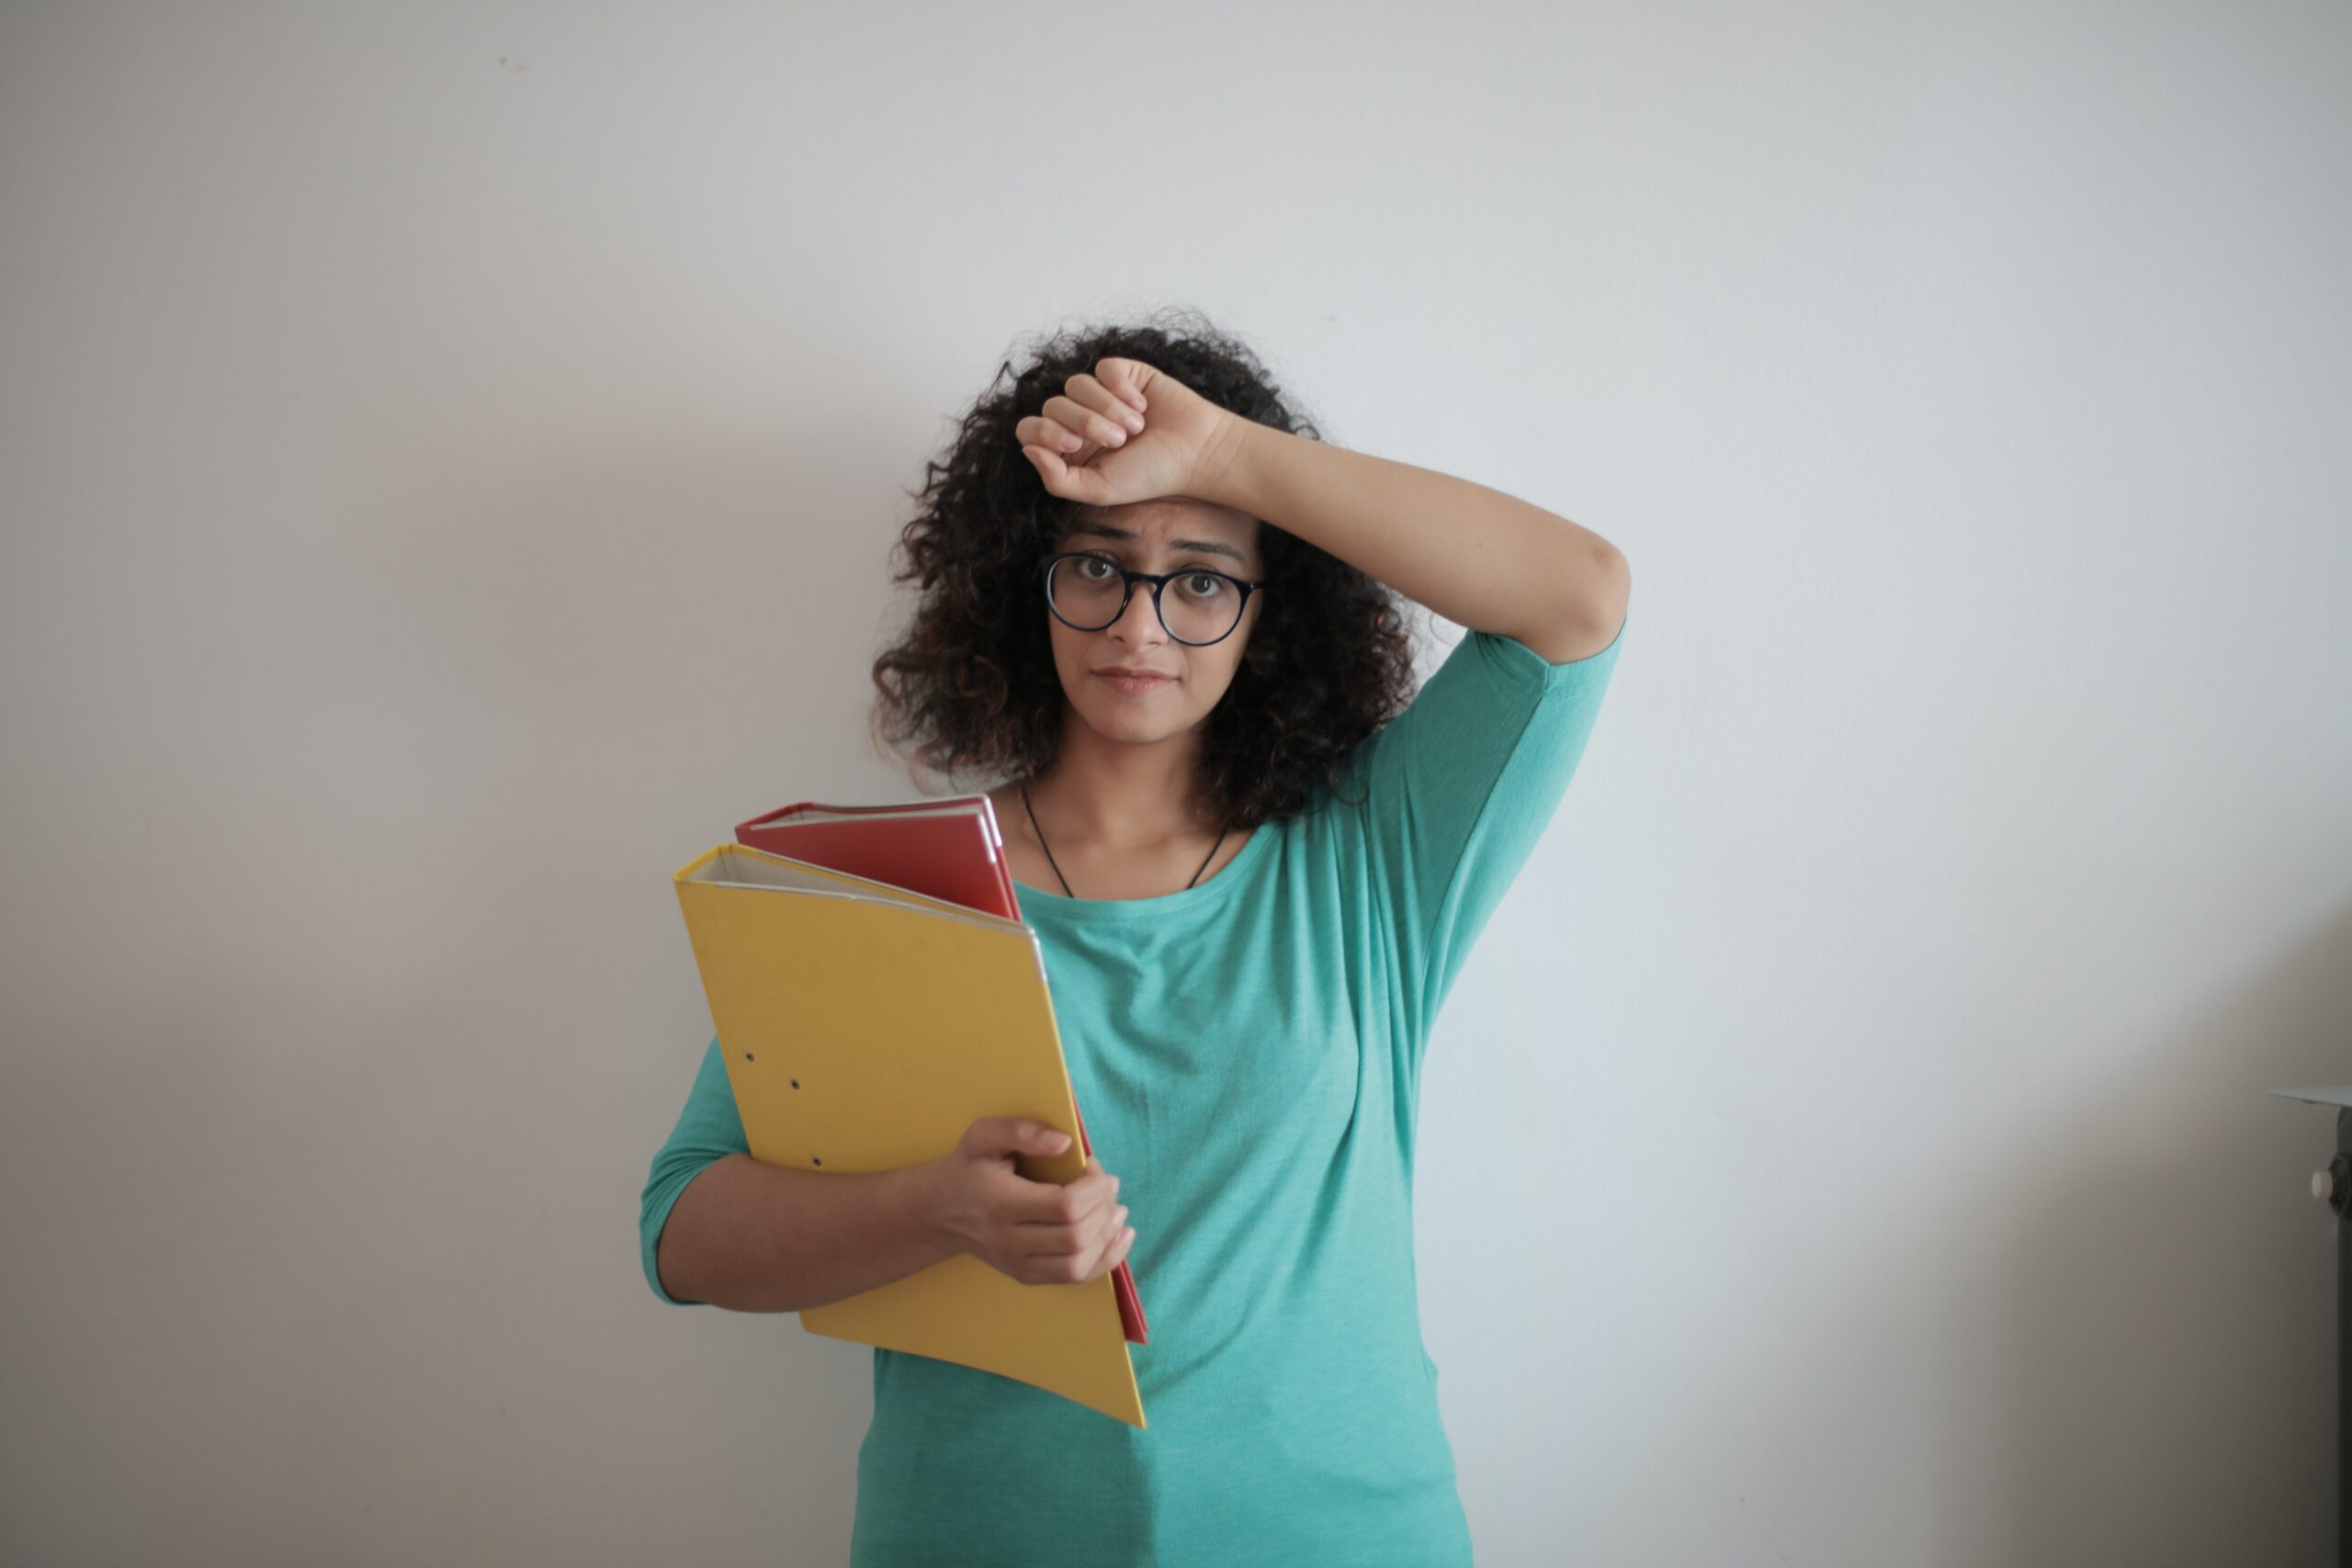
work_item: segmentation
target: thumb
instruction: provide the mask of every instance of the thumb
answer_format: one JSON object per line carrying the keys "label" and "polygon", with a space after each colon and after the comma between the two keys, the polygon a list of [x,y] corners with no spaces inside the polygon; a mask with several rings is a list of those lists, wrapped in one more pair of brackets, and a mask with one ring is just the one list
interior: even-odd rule
{"label": "thumb", "polygon": [[1024,1120],[1022,1125],[1023,1146],[1046,1154],[1057,1154],[1069,1147],[1070,1143],[1069,1134],[1040,1122]]}
{"label": "thumb", "polygon": [[1024,444],[1021,448],[1039,472],[1049,493],[1087,505],[1109,504],[1110,488],[1104,476],[1091,465],[1070,466],[1060,455],[1036,445]]}
{"label": "thumb", "polygon": [[1070,1145],[1069,1135],[1033,1118],[987,1118],[976,1129],[978,1152],[991,1156],[1007,1153],[1058,1154]]}

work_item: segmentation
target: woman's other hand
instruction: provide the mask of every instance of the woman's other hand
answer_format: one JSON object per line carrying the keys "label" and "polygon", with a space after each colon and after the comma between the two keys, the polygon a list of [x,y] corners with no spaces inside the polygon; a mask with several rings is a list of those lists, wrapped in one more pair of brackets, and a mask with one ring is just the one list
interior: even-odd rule
{"label": "woman's other hand", "polygon": [[1069,1135],[1027,1118],[983,1117],[971,1123],[955,1150],[932,1163],[933,1217],[968,1251],[1012,1279],[1029,1284],[1085,1282],[1108,1273],[1125,1258],[1136,1232],[1124,1224],[1129,1211],[1114,1202],[1119,1181],[1090,1156],[1085,1173],[1067,1185],[1033,1181],[1018,1173],[1012,1157],[1019,1153],[1046,1157],[1067,1149]]}
{"label": "woman's other hand", "polygon": [[1062,393],[1047,399],[1039,414],[1022,418],[1015,426],[1015,437],[1052,494],[1085,504],[1106,507],[1171,496],[1200,496],[1229,465],[1248,423],[1144,361],[1110,355],[1097,361],[1094,371],[1070,376]]}

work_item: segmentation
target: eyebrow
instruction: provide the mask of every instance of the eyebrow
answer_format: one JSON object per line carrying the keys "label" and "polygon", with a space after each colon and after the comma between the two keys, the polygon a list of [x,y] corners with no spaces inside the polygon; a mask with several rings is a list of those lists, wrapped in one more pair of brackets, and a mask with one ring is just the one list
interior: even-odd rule
{"label": "eyebrow", "polygon": [[[1238,562],[1246,562],[1246,558],[1240,551],[1230,546],[1215,541],[1193,539],[1174,539],[1168,542],[1173,549],[1228,557]],[[1139,541],[1140,536],[1133,531],[1094,522],[1078,522],[1067,531],[1071,534],[1095,536],[1133,543]]]}

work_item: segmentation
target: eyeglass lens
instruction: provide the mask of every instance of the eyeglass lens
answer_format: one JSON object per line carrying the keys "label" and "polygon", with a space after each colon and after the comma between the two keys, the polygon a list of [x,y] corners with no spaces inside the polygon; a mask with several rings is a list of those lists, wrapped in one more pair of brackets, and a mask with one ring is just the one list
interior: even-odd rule
{"label": "eyeglass lens", "polygon": [[[1163,623],[1171,637],[1185,643],[1213,642],[1230,632],[1238,620],[1244,596],[1235,583],[1214,572],[1198,570],[1179,573],[1166,583],[1159,600]],[[1126,586],[1119,571],[1100,557],[1068,556],[1055,563],[1047,583],[1053,608],[1078,629],[1100,629],[1112,624],[1122,609]],[[1148,584],[1137,583],[1136,592],[1148,593]]]}

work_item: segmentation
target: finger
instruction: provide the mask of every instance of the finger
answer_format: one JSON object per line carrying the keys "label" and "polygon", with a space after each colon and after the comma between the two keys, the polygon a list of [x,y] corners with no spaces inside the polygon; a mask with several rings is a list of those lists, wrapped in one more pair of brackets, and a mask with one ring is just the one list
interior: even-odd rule
{"label": "finger", "polygon": [[1140,412],[1148,412],[1145,388],[1154,373],[1151,367],[1141,361],[1123,356],[1106,356],[1097,362],[1094,374],[1099,380]]}
{"label": "finger", "polygon": [[[1022,442],[1023,453],[1031,453],[1035,461],[1033,449],[1049,452],[1059,459],[1063,475],[1073,469],[1081,470],[1103,449],[1097,445],[1080,438],[1054,422],[1040,420],[1038,425],[1043,439],[1035,443]],[[1052,479],[1055,472],[1042,463],[1036,463],[1040,475]],[[1058,494],[1070,494],[1068,485],[1048,484]]]}
{"label": "finger", "polygon": [[1109,1274],[1129,1255],[1135,1236],[1133,1228],[1122,1228],[1114,1235],[1085,1277],[1089,1280]]}
{"label": "finger", "polygon": [[1091,410],[1069,398],[1057,396],[1046,404],[1046,415],[1056,426],[1073,432],[1098,449],[1124,445],[1129,433],[1110,417]]}
{"label": "finger", "polygon": [[1048,1264],[1091,1258],[1106,1244],[1108,1227],[1099,1224],[1045,1226],[1015,1226],[1010,1245],[1027,1259]]}
{"label": "finger", "polygon": [[1071,1225],[1069,1250],[1094,1256],[1114,1240],[1125,1222],[1125,1205],[1106,1203],[1099,1210]]}
{"label": "finger", "polygon": [[1114,1189],[1118,1180],[1102,1168],[1099,1155],[1089,1155],[1080,1176],[1068,1182],[1031,1179],[1012,1168],[1001,1168],[1002,1190],[993,1196],[998,1211],[1015,1221],[1065,1223],[1092,1205],[1085,1201],[1091,1194],[1106,1186]]}
{"label": "finger", "polygon": [[1015,428],[1016,441],[1023,445],[1035,444],[1067,453],[1073,453],[1085,443],[1082,437],[1055,421],[1039,416],[1028,416],[1017,422]]}
{"label": "finger", "polygon": [[1015,1224],[1054,1228],[1081,1225],[1094,1219],[1116,1199],[1119,1179],[1097,1167],[1068,1185],[1035,1184],[1041,1190],[1017,1195],[1012,1206]]}
{"label": "finger", "polygon": [[1093,410],[1068,396],[1058,395],[1047,400],[1042,412],[1045,416],[1102,446],[1114,447],[1124,444],[1127,437],[1127,430],[1113,417]]}
{"label": "finger", "polygon": [[1067,1278],[1088,1279],[1099,1271],[1103,1256],[1119,1241],[1125,1228],[1125,1207],[1114,1205],[1105,1210],[1099,1222],[1059,1228],[1050,1238],[1045,1233],[1021,1239],[1027,1249],[1023,1255],[1032,1262],[1050,1268],[1057,1266],[1072,1270]]}
{"label": "finger", "polygon": [[[1088,505],[1109,505],[1112,492],[1100,471],[1091,467],[1071,467],[1061,456],[1038,446],[1024,446],[1022,449],[1037,468],[1050,493]],[[1082,448],[1080,454],[1091,456],[1091,450]]]}
{"label": "finger", "polygon": [[1100,1268],[1102,1256],[1118,1242],[1125,1225],[1126,1213],[1125,1206],[1113,1204],[1105,1206],[1100,1224],[1091,1228],[1081,1250],[1090,1261],[1089,1278]]}
{"label": "finger", "polygon": [[1067,384],[1068,395],[1075,401],[1103,415],[1131,434],[1139,434],[1144,428],[1144,416],[1113,388],[1091,375],[1081,373],[1070,378]]}

